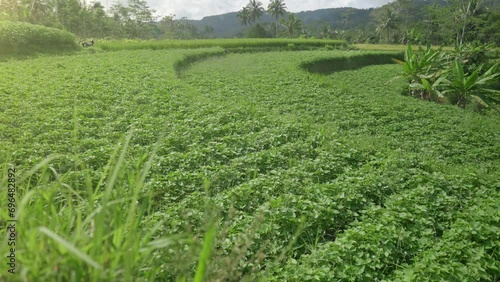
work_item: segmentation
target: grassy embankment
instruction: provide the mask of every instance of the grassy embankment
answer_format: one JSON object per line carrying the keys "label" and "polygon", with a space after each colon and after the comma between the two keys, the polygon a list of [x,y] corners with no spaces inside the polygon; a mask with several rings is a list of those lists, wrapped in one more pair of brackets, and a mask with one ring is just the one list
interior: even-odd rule
{"label": "grassy embankment", "polygon": [[15,57],[31,55],[38,53],[43,53],[58,54],[72,52],[79,49],[76,37],[71,33],[57,29],[20,22],[0,21],[0,57]]}
{"label": "grassy embankment", "polygon": [[288,49],[295,49],[318,48],[324,47],[341,48],[346,46],[345,41],[339,40],[324,40],[302,39],[290,39],[281,38],[277,39],[215,39],[193,40],[164,40],[152,41],[132,40],[110,41],[98,41],[95,46],[107,51],[128,50],[151,50],[174,49],[187,49],[202,48],[219,47],[232,50],[247,49]]}

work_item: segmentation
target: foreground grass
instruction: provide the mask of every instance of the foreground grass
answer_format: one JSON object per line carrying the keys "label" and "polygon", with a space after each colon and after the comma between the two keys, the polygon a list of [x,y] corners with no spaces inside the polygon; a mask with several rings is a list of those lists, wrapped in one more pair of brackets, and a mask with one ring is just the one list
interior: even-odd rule
{"label": "foreground grass", "polygon": [[[454,251],[452,243],[461,238],[463,245],[479,244],[467,249],[457,263],[473,262],[481,267],[470,277],[494,281],[498,249],[486,242],[495,241],[496,214],[492,203],[498,203],[499,156],[499,131],[496,114],[480,115],[452,107],[428,103],[400,95],[404,82],[393,78],[400,73],[397,65],[381,65],[323,75],[307,73],[300,65],[338,57],[369,56],[372,52],[317,51],[227,55],[219,48],[194,50],[126,51],[2,63],[0,91],[2,95],[0,153],[3,158],[2,188],[6,186],[8,167],[17,167],[18,275],[0,272],[0,279],[34,281],[74,281],[185,280],[189,278],[226,281],[263,279],[284,281],[329,280],[405,279],[424,272],[434,255]],[[463,268],[441,256],[436,278],[463,277]],[[192,58],[207,59],[178,74],[175,69]],[[478,227],[482,240],[464,236],[468,224]],[[468,217],[466,212],[483,208],[486,214]],[[10,253],[5,236],[0,252],[5,257]],[[10,217],[2,210],[2,224]],[[1,194],[0,202],[7,203],[7,194]]]}

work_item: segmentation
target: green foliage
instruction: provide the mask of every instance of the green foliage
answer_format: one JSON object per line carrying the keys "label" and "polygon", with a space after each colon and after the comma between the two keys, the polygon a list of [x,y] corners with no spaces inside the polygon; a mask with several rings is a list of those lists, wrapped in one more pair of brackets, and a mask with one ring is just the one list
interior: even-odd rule
{"label": "green foliage", "polygon": [[199,48],[220,47],[225,49],[248,48],[259,48],[263,49],[268,48],[285,48],[292,43],[296,46],[315,48],[313,47],[325,47],[326,45],[339,47],[347,44],[341,40],[292,39],[286,39],[217,39],[195,40],[172,40],[150,41],[135,41],[131,40],[121,41],[100,41],[96,43],[96,46],[107,51],[130,50],[136,50],[149,49],[153,50],[170,49],[177,49],[186,48],[190,49]]}
{"label": "green foliage", "polygon": [[248,4],[245,6],[239,11],[237,16],[239,21],[243,26],[250,25],[251,25],[257,21],[261,18],[264,12],[264,10],[262,2],[255,0],[249,0]]}
{"label": "green foliage", "polygon": [[444,62],[443,58],[443,54],[440,48],[438,49],[434,49],[428,46],[424,52],[414,52],[412,46],[408,45],[407,49],[404,56],[404,62],[402,62],[404,74],[409,83],[409,90],[411,95],[424,99],[433,100],[437,99],[437,95],[434,86],[434,84],[441,74],[438,70]]}
{"label": "green foliage", "polygon": [[[7,20],[27,22],[69,31],[81,38],[112,39],[187,39],[221,37],[230,38],[244,34],[246,26],[256,23],[264,25],[274,19],[275,26],[271,27],[272,37],[279,37],[278,22],[287,14],[285,1],[279,0],[269,1],[264,19],[260,21],[265,12],[261,1],[251,0],[236,14],[229,13],[222,16],[208,16],[200,21],[183,18],[174,20],[174,15],[165,15],[159,22],[156,16],[156,11],[148,5],[146,1],[138,0],[118,1],[105,6],[100,1],[82,2],[75,0],[53,1],[41,0],[31,1],[3,0],[0,4],[0,20]],[[446,0],[397,0],[380,7],[372,9],[336,8],[302,12],[297,14],[304,28],[309,31],[301,35],[307,37],[334,38],[343,39],[350,43],[380,43],[397,44],[418,43],[439,45],[479,41],[483,43],[499,44],[499,7],[494,0]],[[325,32],[323,26],[331,27],[332,32]],[[293,36],[299,36],[301,29],[293,32]],[[290,32],[286,32],[286,36],[291,37]],[[213,30],[204,27],[213,26]]]}
{"label": "green foliage", "polygon": [[[93,186],[91,173],[85,169],[79,172],[83,183],[72,183],[71,173],[59,174],[50,162],[58,158],[52,157],[45,160],[31,170],[19,175],[18,184],[17,199],[18,206],[16,217],[23,227],[18,229],[16,249],[20,255],[16,270],[15,278],[10,277],[9,281],[24,280],[52,280],[56,277],[62,280],[84,280],[88,281],[109,280],[130,280],[142,272],[139,265],[147,264],[147,258],[158,248],[169,245],[173,240],[166,238],[151,239],[156,228],[149,229],[145,227],[142,217],[149,207],[146,205],[138,206],[139,196],[156,150],[154,148],[150,158],[146,155],[140,157],[141,164],[137,163],[136,170],[125,167],[125,155],[132,136],[132,131],[121,141],[125,143],[122,148],[117,147],[108,163],[104,164],[104,170],[96,186]],[[40,256],[26,255],[31,251],[39,251]],[[5,185],[5,177],[1,183]]]}
{"label": "green foliage", "polygon": [[[163,281],[306,280],[340,278],[349,273],[351,280],[390,280],[409,275],[431,275],[425,269],[438,254],[439,262],[432,272],[442,269],[460,279],[467,265],[478,269],[471,276],[494,282],[498,256],[494,245],[496,217],[488,219],[496,199],[484,204],[480,199],[497,198],[500,159],[498,117],[493,111],[480,115],[399,95],[404,79],[391,79],[401,70],[398,65],[386,64],[321,74],[304,71],[303,64],[337,60],[360,66],[363,61],[377,62],[377,55],[387,61],[399,53],[324,50],[229,54],[220,48],[201,49],[130,50],[2,62],[0,77],[0,125],[1,185],[6,186],[6,169],[13,165],[18,169],[18,275],[12,277],[0,272],[0,280],[17,281]],[[466,218],[468,211],[486,210],[482,217]],[[465,226],[464,222],[483,222],[477,230]],[[262,40],[231,42],[258,46]],[[5,223],[9,216],[1,209],[0,221]],[[7,253],[8,244],[0,244],[0,253]],[[6,193],[1,193],[0,202],[7,202]],[[189,41],[181,44],[207,44]]]}
{"label": "green foliage", "polygon": [[[468,206],[469,197],[488,193],[484,190],[480,190],[472,184],[478,180],[471,179],[458,181],[434,174],[420,179],[424,182],[418,184],[409,191],[388,197],[383,206],[372,206],[364,212],[360,221],[355,222],[334,241],[319,245],[310,255],[305,255],[298,260],[290,260],[280,274],[275,277],[277,281],[289,280],[306,281],[327,281],[333,279],[347,279],[351,281],[382,280],[389,277],[399,266],[410,264],[414,255],[419,255],[422,251],[433,247],[436,242],[449,227],[449,223],[456,220],[456,215],[453,211]],[[484,260],[482,266],[486,267],[492,261]],[[482,232],[491,239],[492,233]],[[448,187],[468,187],[464,189],[446,188]],[[486,274],[484,278],[492,277]],[[314,269],[319,271],[310,271]]]}
{"label": "green foliage", "polygon": [[282,18],[281,23],[284,28],[284,34],[287,38],[291,38],[295,37],[295,35],[299,33],[302,28],[302,21],[298,18],[296,14],[290,13],[287,18]]}
{"label": "green foliage", "polygon": [[26,23],[6,21],[0,21],[0,55],[4,56],[21,55],[29,55],[37,52],[42,53],[48,52],[53,53],[72,51],[77,50],[79,47],[75,36],[68,32],[56,29]]}
{"label": "green foliage", "polygon": [[266,29],[263,25],[257,23],[251,27],[246,31],[246,37],[249,38],[268,38],[272,37],[271,35]]}
{"label": "green foliage", "polygon": [[174,65],[174,68],[178,77],[180,77],[182,71],[183,71],[188,68],[193,64],[195,63],[211,57],[221,56],[225,55],[224,49],[215,47],[210,50],[206,49],[197,52],[193,52],[187,55],[181,60],[177,61]]}
{"label": "green foliage", "polygon": [[405,62],[400,62],[403,66],[404,77],[409,81],[409,94],[427,100],[441,101],[445,98],[450,103],[464,108],[468,103],[472,101],[477,105],[476,109],[488,107],[488,103],[484,101],[498,101],[498,90],[492,89],[493,85],[497,82],[500,75],[498,68],[498,64],[493,65],[483,72],[484,64],[489,59],[486,55],[488,47],[483,45],[477,46],[467,45],[461,46],[457,46],[454,51],[450,52],[443,51],[441,48],[433,50],[429,45],[425,51],[414,52],[412,46],[408,45],[405,55]]}
{"label": "green foliage", "polygon": [[437,86],[442,86],[445,90],[441,91],[442,95],[447,96],[451,103],[463,107],[466,105],[468,99],[476,99],[478,103],[480,103],[485,106],[488,105],[477,95],[486,94],[494,94],[498,101],[498,97],[500,91],[491,89],[488,86],[497,81],[500,76],[500,72],[498,72],[498,64],[493,66],[485,72],[480,75],[477,74],[481,71],[481,67],[475,70],[469,75],[465,74],[461,63],[454,61],[452,69],[452,79],[448,80],[445,78],[441,79],[436,82]]}
{"label": "green foliage", "polygon": [[395,272],[393,281],[436,281],[440,280],[455,281],[473,280],[478,281],[498,280],[500,267],[499,263],[500,253],[498,249],[498,235],[500,231],[500,195],[497,191],[492,193],[479,194],[467,207],[458,212],[457,218],[437,243],[427,250],[420,252],[411,265],[406,265]]}

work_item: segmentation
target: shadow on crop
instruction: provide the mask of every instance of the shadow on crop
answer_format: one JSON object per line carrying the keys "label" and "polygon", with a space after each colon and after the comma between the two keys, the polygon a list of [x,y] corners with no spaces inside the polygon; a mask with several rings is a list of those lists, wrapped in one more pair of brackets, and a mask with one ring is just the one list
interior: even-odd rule
{"label": "shadow on crop", "polygon": [[302,63],[300,67],[306,71],[319,74],[328,75],[336,72],[348,70],[354,70],[373,65],[377,65],[390,64],[394,63],[392,59],[403,60],[403,54],[393,54],[366,54],[353,56],[332,58],[328,59],[324,59]]}

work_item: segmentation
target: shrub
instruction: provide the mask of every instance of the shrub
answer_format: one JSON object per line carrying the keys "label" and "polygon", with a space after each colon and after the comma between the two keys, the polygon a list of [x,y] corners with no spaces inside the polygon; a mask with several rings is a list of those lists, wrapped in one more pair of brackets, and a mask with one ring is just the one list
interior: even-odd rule
{"label": "shrub", "polygon": [[405,62],[397,61],[403,65],[403,75],[407,80],[409,84],[409,95],[417,97],[426,100],[442,101],[446,100],[450,103],[464,108],[469,102],[480,106],[476,109],[487,108],[491,102],[497,101],[499,93],[495,88],[495,84],[500,74],[498,70],[498,64],[489,64],[488,59],[487,52],[491,47],[484,45],[474,45],[470,44],[466,45],[456,46],[454,50],[450,52],[444,51],[441,48],[433,50],[429,45],[425,51],[421,49],[415,53],[409,44],[405,53]]}
{"label": "shrub", "polygon": [[46,53],[46,52],[50,53],[75,50],[80,46],[78,46],[76,36],[69,32],[53,28],[50,28],[21,22],[1,21],[0,24],[0,55],[29,55],[37,52]]}
{"label": "shrub", "polygon": [[485,97],[491,100],[496,98],[499,95],[500,91],[488,88],[498,78],[500,74],[497,70],[498,68],[498,64],[494,65],[481,75],[477,73],[481,73],[483,65],[481,65],[477,68],[469,75],[465,74],[461,63],[454,61],[452,69],[452,79],[450,80],[443,78],[439,79],[436,84],[444,89],[441,93],[446,96],[451,103],[463,107],[468,103],[466,102],[474,101],[478,104],[488,108],[488,106],[484,101]]}

